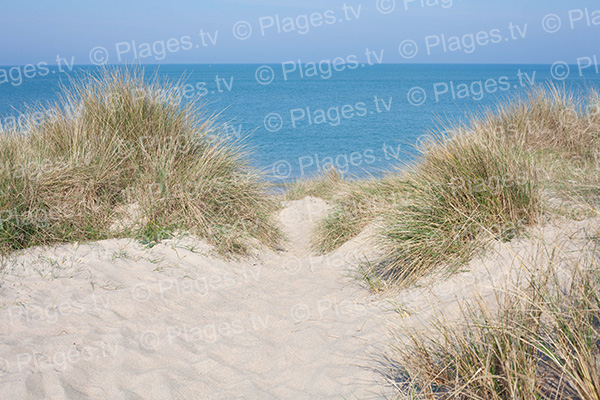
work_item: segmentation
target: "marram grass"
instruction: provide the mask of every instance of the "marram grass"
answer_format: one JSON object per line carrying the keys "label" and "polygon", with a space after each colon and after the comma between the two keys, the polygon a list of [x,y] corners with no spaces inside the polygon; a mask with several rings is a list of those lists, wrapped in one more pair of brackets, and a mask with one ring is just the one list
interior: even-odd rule
{"label": "marram grass", "polygon": [[519,148],[503,141],[482,139],[476,132],[458,131],[451,136],[434,139],[424,147],[421,162],[406,174],[406,184],[407,201],[391,207],[386,213],[385,222],[381,231],[383,246],[388,250],[384,261],[378,267],[378,273],[397,283],[412,283],[424,275],[450,267],[454,268],[467,262],[490,239],[509,240],[523,228],[535,222],[539,211],[539,193],[536,183],[535,171],[526,153]]}
{"label": "marram grass", "polygon": [[600,297],[600,277],[596,255],[573,267],[568,283],[552,265],[531,275],[529,287],[524,290],[496,294],[500,306],[495,310],[482,300],[462,307],[462,325],[438,320],[429,333],[408,330],[408,342],[396,346],[398,363],[394,375],[400,398],[414,399],[499,400],[600,400]]}
{"label": "marram grass", "polygon": [[[4,252],[33,246],[72,241],[88,241],[112,237],[135,236],[151,242],[178,232],[193,233],[205,238],[224,253],[243,253],[258,242],[271,247],[278,239],[279,234],[271,218],[275,205],[260,174],[248,165],[248,156],[241,145],[219,138],[219,130],[210,118],[206,118],[198,105],[182,102],[178,85],[145,78],[141,72],[115,69],[103,71],[100,76],[85,76],[63,92],[61,99],[53,108],[52,117],[31,126],[25,131],[11,131],[0,134],[0,248]],[[136,213],[130,215],[125,211],[134,209]],[[132,223],[119,223],[132,218]]]}
{"label": "marram grass", "polygon": [[532,88],[528,93],[502,104],[495,110],[473,115],[467,124],[453,126],[430,135],[431,141],[420,144],[420,155],[415,163],[383,179],[363,183],[339,182],[326,193],[332,210],[316,229],[313,242],[319,251],[328,252],[334,250],[355,236],[369,223],[376,223],[380,248],[387,250],[384,258],[374,263],[371,273],[391,284],[410,285],[426,274],[450,271],[469,261],[474,255],[482,251],[491,240],[508,240],[522,233],[527,226],[537,222],[544,213],[556,212],[557,207],[548,207],[550,197],[566,205],[597,203],[600,196],[600,102],[597,91],[589,90],[587,96],[575,96],[561,88],[552,86]]}

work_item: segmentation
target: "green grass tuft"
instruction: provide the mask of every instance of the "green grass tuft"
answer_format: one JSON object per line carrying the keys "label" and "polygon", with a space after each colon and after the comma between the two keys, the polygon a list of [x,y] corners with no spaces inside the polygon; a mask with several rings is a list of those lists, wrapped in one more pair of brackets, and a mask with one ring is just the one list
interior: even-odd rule
{"label": "green grass tuft", "polygon": [[326,253],[336,249],[357,235],[381,215],[382,210],[387,209],[394,205],[403,203],[406,196],[403,178],[399,176],[391,176],[381,179],[373,179],[362,181],[345,181],[337,185],[335,194],[331,196],[332,209],[325,218],[318,223],[312,239],[314,248],[321,253]]}
{"label": "green grass tuft", "polygon": [[485,140],[473,132],[457,131],[450,137],[440,137],[425,145],[421,162],[406,175],[406,184],[407,201],[392,207],[387,211],[382,236],[387,251],[386,262],[380,265],[380,273],[396,283],[409,284],[425,275],[443,268],[454,268],[467,262],[490,239],[510,240],[524,227],[535,222],[539,211],[539,197],[534,169],[525,152],[516,146],[500,140]]}

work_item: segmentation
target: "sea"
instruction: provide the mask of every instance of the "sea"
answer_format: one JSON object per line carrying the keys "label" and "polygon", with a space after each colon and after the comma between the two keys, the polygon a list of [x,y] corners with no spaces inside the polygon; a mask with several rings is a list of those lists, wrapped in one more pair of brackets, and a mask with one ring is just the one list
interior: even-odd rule
{"label": "sea", "polygon": [[[564,88],[579,97],[600,84],[600,75],[596,69],[558,63],[553,65],[469,64],[361,64],[352,61],[340,63],[230,64],[198,65],[146,65],[136,68],[144,70],[146,76],[157,76],[166,80],[180,82],[180,95],[187,101],[195,101],[204,115],[215,117],[221,135],[241,141],[251,154],[250,162],[275,182],[286,182],[314,176],[332,167],[349,178],[380,176],[391,170],[404,167],[418,158],[418,144],[433,132],[444,131],[454,124],[468,121],[471,116],[490,110],[527,92],[534,85],[553,85]],[[89,75],[99,73],[99,67],[61,65],[26,70],[22,67],[0,67],[0,124],[7,125],[28,118],[32,106],[50,106],[59,99],[61,88]]]}

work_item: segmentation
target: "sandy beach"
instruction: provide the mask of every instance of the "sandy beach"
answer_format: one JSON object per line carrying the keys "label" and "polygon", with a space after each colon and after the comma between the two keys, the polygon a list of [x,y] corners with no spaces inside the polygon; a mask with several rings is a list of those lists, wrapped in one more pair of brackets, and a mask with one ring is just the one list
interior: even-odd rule
{"label": "sandy beach", "polygon": [[210,255],[211,247],[191,237],[166,241],[149,250],[132,240],[111,240],[90,244],[26,250],[8,263],[0,293],[3,324],[0,332],[1,394],[2,399],[46,398],[51,399],[135,399],[195,398],[210,399],[298,399],[381,398],[387,391],[376,370],[382,349],[380,341],[387,331],[386,315],[393,314],[386,302],[368,292],[349,276],[348,267],[360,249],[360,240],[330,256],[310,256],[306,240],[312,224],[326,209],[324,201],[308,198],[302,201],[290,202],[281,213],[282,224],[289,233],[290,240],[283,251],[264,253],[240,262],[228,262]]}
{"label": "sandy beach", "polygon": [[600,400],[600,69],[597,52],[600,6],[588,0],[569,1],[382,0],[343,2],[273,0],[52,2],[34,0],[4,5],[0,18],[0,180],[0,400],[169,400]]}
{"label": "sandy beach", "polygon": [[123,239],[86,244],[72,244],[25,250],[7,259],[0,294],[0,311],[4,322],[0,329],[0,396],[4,399],[189,399],[354,399],[392,398],[393,390],[392,365],[385,362],[392,327],[406,326],[421,327],[443,314],[449,318],[465,300],[473,299],[475,295],[493,297],[494,290],[516,277],[515,266],[548,256],[554,246],[564,250],[569,243],[575,246],[594,228],[590,220],[539,229],[537,238],[502,244],[449,279],[398,292],[373,294],[355,276],[352,266],[361,258],[374,256],[368,230],[333,253],[320,257],[310,253],[307,237],[314,224],[329,208],[323,200],[308,197],[303,200],[287,202],[278,217],[289,239],[281,252],[259,252],[244,260],[230,261],[211,255],[211,247],[193,236],[167,240],[149,249],[135,241]]}

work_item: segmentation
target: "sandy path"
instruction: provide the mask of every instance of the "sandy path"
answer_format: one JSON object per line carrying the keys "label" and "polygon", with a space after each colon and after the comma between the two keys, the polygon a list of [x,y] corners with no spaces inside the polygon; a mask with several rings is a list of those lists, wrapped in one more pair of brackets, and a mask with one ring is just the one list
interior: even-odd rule
{"label": "sandy path", "polygon": [[[595,220],[563,221],[534,228],[528,237],[497,245],[484,256],[476,258],[459,273],[447,279],[434,278],[413,288],[377,296],[368,292],[348,273],[369,248],[369,229],[330,255],[316,256],[310,254],[309,232],[327,210],[323,200],[308,198],[287,203],[280,214],[281,224],[289,239],[283,251],[262,253],[241,262],[226,261],[211,255],[211,246],[191,237],[166,241],[149,250],[132,240],[111,240],[85,245],[70,245],[26,250],[5,261],[0,290],[0,399],[376,399],[392,397],[388,382],[382,375],[382,356],[391,342],[389,328],[395,326],[425,327],[440,315],[457,317],[460,304],[474,299],[474,294],[493,303],[495,288],[512,285],[525,270],[552,260],[564,264],[567,277],[573,260],[585,256],[584,244],[600,233],[600,222]],[[397,337],[397,345],[407,338]]]}
{"label": "sandy path", "polygon": [[386,301],[370,294],[347,275],[349,266],[362,249],[360,239],[330,256],[310,256],[308,234],[314,223],[325,211],[325,202],[308,198],[287,204],[281,215],[282,225],[290,240],[284,251],[258,255],[251,261],[227,262],[209,255],[209,246],[191,238],[167,241],[149,250],[130,240],[112,240],[91,244],[27,250],[7,263],[0,294],[0,398],[5,399],[338,399],[365,399],[386,397],[389,392],[384,379],[375,371],[387,337],[387,318],[394,315]]}

